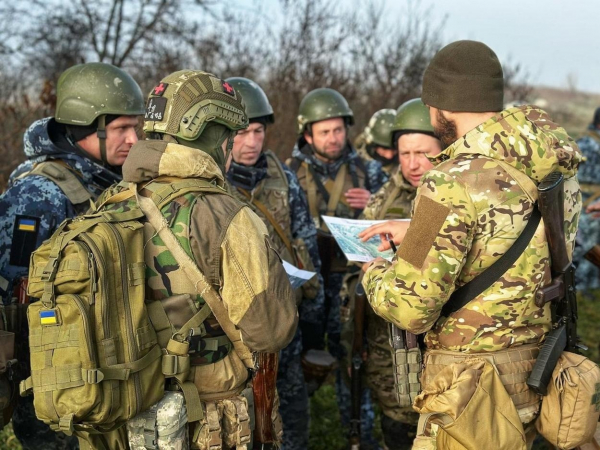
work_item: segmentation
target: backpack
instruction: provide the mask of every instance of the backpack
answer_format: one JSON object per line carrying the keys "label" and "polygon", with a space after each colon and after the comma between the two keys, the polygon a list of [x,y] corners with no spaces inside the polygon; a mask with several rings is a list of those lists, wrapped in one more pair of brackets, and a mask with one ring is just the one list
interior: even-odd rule
{"label": "backpack", "polygon": [[145,304],[145,265],[144,261],[142,211],[135,207],[123,212],[103,211],[64,221],[50,239],[31,255],[28,295],[41,300],[30,304],[27,311],[31,369],[31,376],[21,383],[21,396],[33,390],[36,415],[54,430],[81,436],[113,430],[160,400],[164,393],[164,378],[161,365],[162,353]]}

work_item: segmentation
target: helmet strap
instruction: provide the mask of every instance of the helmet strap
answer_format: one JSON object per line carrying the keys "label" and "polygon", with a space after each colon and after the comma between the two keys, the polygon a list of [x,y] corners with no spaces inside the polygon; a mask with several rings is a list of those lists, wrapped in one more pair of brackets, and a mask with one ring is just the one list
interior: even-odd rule
{"label": "helmet strap", "polygon": [[98,118],[97,136],[99,140],[99,144],[101,159],[103,163],[108,164],[107,156],[106,141],[107,134],[106,131],[106,116],[101,114]]}

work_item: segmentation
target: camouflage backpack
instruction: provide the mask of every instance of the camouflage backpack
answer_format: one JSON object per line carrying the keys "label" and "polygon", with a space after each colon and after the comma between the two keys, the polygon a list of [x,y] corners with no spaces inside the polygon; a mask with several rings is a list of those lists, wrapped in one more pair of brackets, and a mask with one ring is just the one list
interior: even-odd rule
{"label": "camouflage backpack", "polygon": [[162,398],[164,391],[164,378],[161,365],[162,354],[145,305],[145,270],[143,244],[143,226],[138,219],[144,216],[139,207],[125,212],[103,211],[64,221],[57,230],[31,257],[28,294],[41,300],[29,305],[28,312],[31,376],[21,383],[21,395],[33,390],[36,415],[53,429],[80,436],[115,429]]}

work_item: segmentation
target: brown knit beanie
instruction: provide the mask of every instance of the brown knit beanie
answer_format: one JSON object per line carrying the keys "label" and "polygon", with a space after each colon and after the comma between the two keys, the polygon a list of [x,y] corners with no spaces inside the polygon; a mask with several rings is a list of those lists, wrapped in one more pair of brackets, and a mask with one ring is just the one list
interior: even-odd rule
{"label": "brown knit beanie", "polygon": [[503,107],[504,88],[502,67],[494,51],[481,42],[466,40],[462,40],[451,43],[440,50],[433,58],[424,73],[422,93],[422,101],[427,105],[443,110],[455,112],[490,112],[501,111]]}

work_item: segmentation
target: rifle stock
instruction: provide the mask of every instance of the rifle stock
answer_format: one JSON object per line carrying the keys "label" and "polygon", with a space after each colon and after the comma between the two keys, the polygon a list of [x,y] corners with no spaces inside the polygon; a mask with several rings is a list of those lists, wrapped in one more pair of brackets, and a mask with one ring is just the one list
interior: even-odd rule
{"label": "rifle stock", "polygon": [[277,438],[274,434],[272,417],[276,392],[276,381],[278,365],[278,353],[259,353],[257,356],[257,362],[258,368],[254,374],[253,379],[253,387],[255,414],[254,448],[263,449],[275,448]]}

